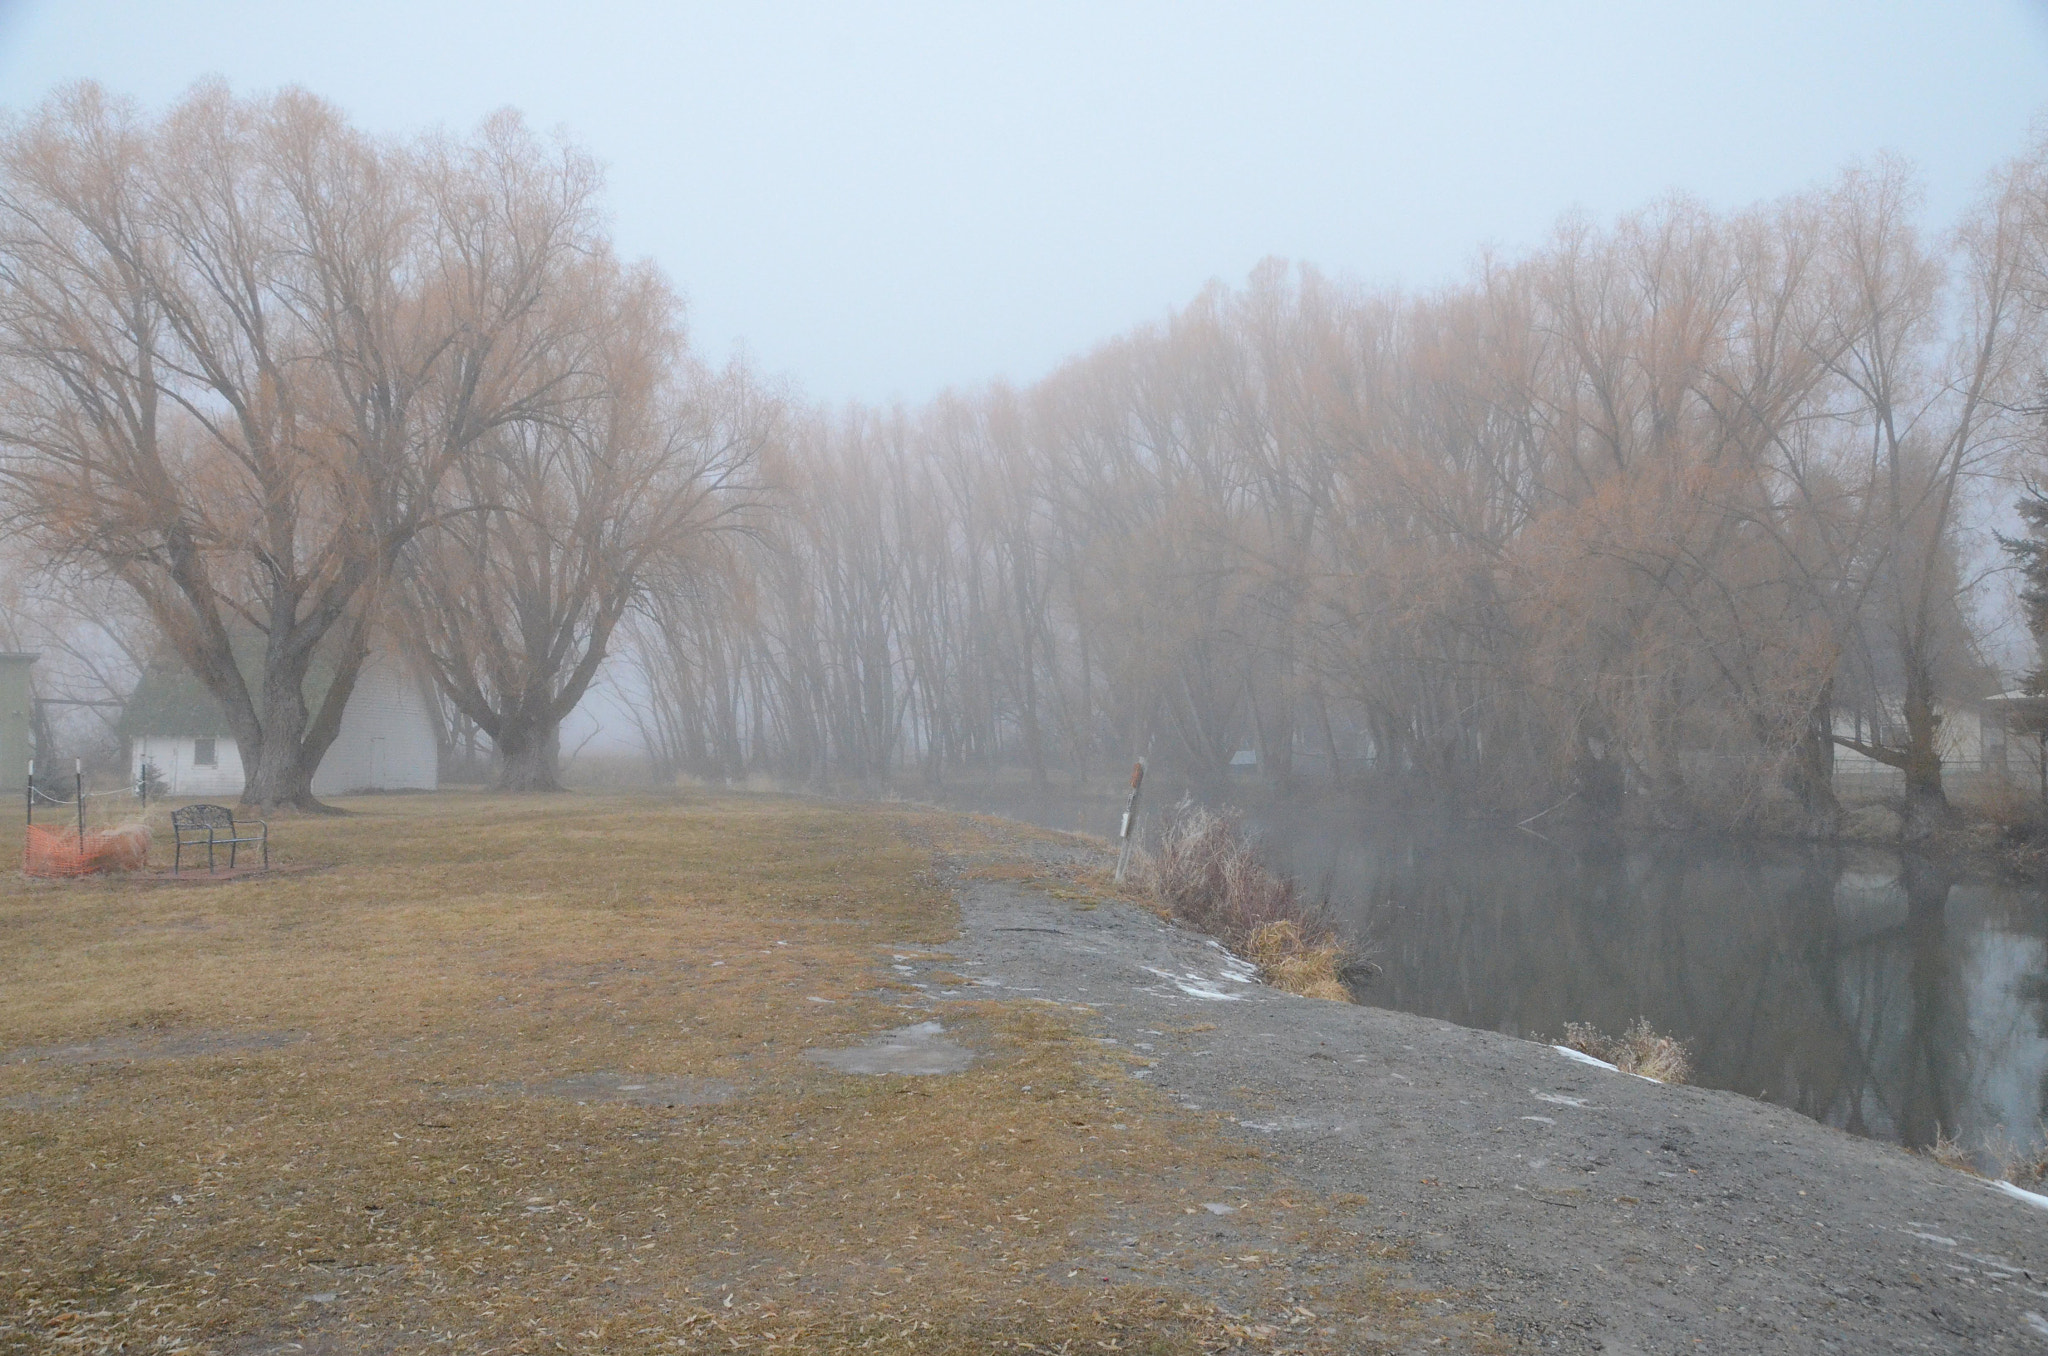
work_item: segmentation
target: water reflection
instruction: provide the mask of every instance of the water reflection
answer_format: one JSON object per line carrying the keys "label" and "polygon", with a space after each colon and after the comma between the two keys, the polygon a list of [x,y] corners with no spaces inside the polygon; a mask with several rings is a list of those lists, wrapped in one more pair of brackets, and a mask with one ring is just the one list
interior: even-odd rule
{"label": "water reflection", "polygon": [[1913,856],[1665,840],[1567,844],[1461,828],[1454,836],[1411,823],[1362,824],[1350,816],[1289,811],[1256,816],[1270,853],[1377,943],[1384,972],[1367,986],[1366,1001],[1521,1036],[1560,1032],[1567,1021],[1590,1021],[1616,1032],[1640,1015],[1687,1042],[1695,1057],[1695,1082],[1765,1097],[1854,1132],[1922,1146],[1941,1128],[1972,1143],[2005,1126],[2027,1138],[2043,1111],[2048,1061],[2048,909],[2040,892],[1956,880],[1943,865]]}
{"label": "water reflection", "polygon": [[[1940,1129],[1975,1147],[2000,1129],[2028,1141],[2048,1105],[2048,900],[2041,891],[1961,880],[1937,862],[1893,853],[1677,839],[1564,841],[1368,812],[1348,800],[1300,800],[1260,806],[1250,794],[1223,798],[1247,803],[1268,855],[1378,945],[1384,972],[1365,987],[1364,1001],[1526,1037],[1560,1033],[1568,1021],[1588,1021],[1616,1033],[1639,1016],[1688,1043],[1697,1082],[1767,1098],[1856,1133],[1925,1147]],[[948,796],[950,803],[1058,828],[1106,833],[1123,804],[1114,788],[1094,794],[968,788]]]}

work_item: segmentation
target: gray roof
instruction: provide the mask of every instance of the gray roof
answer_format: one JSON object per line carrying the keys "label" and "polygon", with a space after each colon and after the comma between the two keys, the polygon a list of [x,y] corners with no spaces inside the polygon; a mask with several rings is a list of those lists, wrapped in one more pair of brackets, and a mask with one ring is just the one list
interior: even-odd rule
{"label": "gray roof", "polygon": [[[223,706],[189,668],[174,656],[161,655],[146,667],[125,706],[117,728],[121,737],[234,737]],[[233,646],[240,670],[253,695],[261,702],[261,637],[250,637],[246,642],[239,640]],[[317,656],[303,686],[309,708],[316,708],[333,680],[332,666]]]}

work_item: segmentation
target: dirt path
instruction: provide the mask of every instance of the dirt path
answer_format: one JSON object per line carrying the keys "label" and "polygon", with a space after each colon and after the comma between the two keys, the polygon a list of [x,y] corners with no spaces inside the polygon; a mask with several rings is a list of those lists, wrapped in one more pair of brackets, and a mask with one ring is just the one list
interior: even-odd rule
{"label": "dirt path", "polygon": [[[1146,1062],[1134,1070],[1187,1110],[1216,1114],[1307,1190],[1341,1201],[1356,1193],[1352,1228],[1394,1249],[1405,1282],[1454,1293],[1456,1306],[1493,1313],[1496,1332],[1526,1349],[1609,1352],[2048,1352],[2048,1212],[1898,1149],[1831,1130],[1787,1110],[1720,1091],[1670,1087],[1576,1063],[1548,1047],[1401,1013],[1302,999],[1249,982],[1244,967],[1211,943],[1122,903],[1080,904],[1004,880],[958,880],[964,928],[952,964],[977,982],[963,997],[1010,996],[1092,1006],[1095,1032]],[[1220,1238],[1257,1224],[1233,1212],[1200,1221]]]}

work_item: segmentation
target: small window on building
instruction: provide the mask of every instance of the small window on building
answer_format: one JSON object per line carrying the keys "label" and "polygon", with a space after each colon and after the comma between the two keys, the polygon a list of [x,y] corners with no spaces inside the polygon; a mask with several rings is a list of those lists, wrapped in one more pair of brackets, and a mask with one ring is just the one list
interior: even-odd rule
{"label": "small window on building", "polygon": [[194,765],[200,767],[210,767],[217,766],[217,738],[195,738],[193,761]]}

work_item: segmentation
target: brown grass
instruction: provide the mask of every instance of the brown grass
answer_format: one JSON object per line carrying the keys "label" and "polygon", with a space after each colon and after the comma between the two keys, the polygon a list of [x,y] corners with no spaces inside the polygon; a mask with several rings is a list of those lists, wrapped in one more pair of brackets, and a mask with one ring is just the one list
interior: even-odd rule
{"label": "brown grass", "polygon": [[1640,1016],[1620,1037],[1609,1037],[1589,1023],[1567,1023],[1565,1035],[1559,1043],[1613,1064],[1623,1072],[1636,1074],[1670,1084],[1686,1084],[1691,1074],[1690,1054],[1685,1045],[1675,1038],[1656,1033],[1646,1018]]}
{"label": "brown grass", "polygon": [[1997,1178],[2029,1190],[2039,1190],[2048,1180],[2048,1121],[2038,1122],[2032,1136],[2024,1140],[2015,1139],[2009,1131],[2001,1127],[1985,1137],[1981,1145],[1981,1155],[1966,1148],[1959,1139],[1937,1124],[1935,1142],[1923,1151],[1943,1166],[1977,1175],[1984,1175],[1979,1164],[1987,1160],[1997,1166]]}
{"label": "brown grass", "polygon": [[2032,1190],[2038,1190],[2048,1179],[2048,1121],[2037,1124],[2034,1135],[2025,1142],[2017,1141],[2002,1131],[1994,1137],[1987,1147],[1999,1165],[2001,1177],[2008,1182]]}
{"label": "brown grass", "polygon": [[[985,830],[959,817],[827,807],[781,798],[438,796],[361,800],[349,819],[286,819],[272,828],[280,861],[303,870],[185,891],[105,880],[0,884],[0,1348],[89,1350],[312,1348],[487,1351],[1134,1349],[1183,1353],[1278,1341],[1297,1350],[1358,1350],[1363,1331],[1414,1336],[1427,1320],[1362,1257],[1355,1209],[1277,1195],[1282,1179],[1200,1116],[1174,1111],[1044,1003],[954,1003],[943,1019],[983,1055],[966,1074],[924,1079],[840,1077],[802,1058],[805,1047],[848,1044],[912,1019],[888,968],[895,956],[941,959],[956,922],[931,849],[1000,856]],[[608,1071],[732,1091],[725,1104],[663,1107],[543,1095],[565,1077]],[[1196,1208],[1221,1196],[1268,1229],[1259,1265],[1219,1257]]]}
{"label": "brown grass", "polygon": [[1957,1138],[1947,1132],[1937,1124],[1935,1143],[1924,1150],[1928,1156],[1944,1167],[1977,1175],[1978,1171],[1974,1155],[1964,1148]]}
{"label": "brown grass", "polygon": [[1331,941],[1313,943],[1304,937],[1302,924],[1290,918],[1264,924],[1253,931],[1245,944],[1245,956],[1260,968],[1261,976],[1276,987],[1300,995],[1343,1002],[1354,1001],[1341,973],[1349,957],[1345,949]]}
{"label": "brown grass", "polygon": [[1342,975],[1361,958],[1322,910],[1302,899],[1294,881],[1265,869],[1236,812],[1215,813],[1184,800],[1171,812],[1158,851],[1140,861],[1140,879],[1163,912],[1219,939],[1227,948],[1258,965],[1263,980],[1292,993],[1338,1001],[1354,1001]]}

